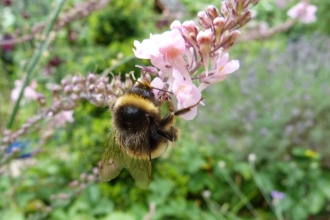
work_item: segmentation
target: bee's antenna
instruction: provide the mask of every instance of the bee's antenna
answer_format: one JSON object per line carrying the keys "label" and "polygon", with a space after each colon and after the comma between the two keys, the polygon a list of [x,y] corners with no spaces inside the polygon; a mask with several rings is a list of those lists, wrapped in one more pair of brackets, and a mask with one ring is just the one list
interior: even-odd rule
{"label": "bee's antenna", "polygon": [[168,93],[172,94],[172,95],[174,94],[170,91],[165,90],[153,87],[151,88],[154,89]]}

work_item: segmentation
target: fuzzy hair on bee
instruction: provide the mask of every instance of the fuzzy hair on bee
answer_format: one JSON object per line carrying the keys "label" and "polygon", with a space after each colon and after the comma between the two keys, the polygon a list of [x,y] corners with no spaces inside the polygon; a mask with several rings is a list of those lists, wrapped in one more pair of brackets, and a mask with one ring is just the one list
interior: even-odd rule
{"label": "fuzzy hair on bee", "polygon": [[[156,99],[153,92],[153,87],[146,81],[138,82],[124,94],[120,97],[109,107],[112,114],[112,129],[108,143],[102,158],[100,169],[100,176],[103,181],[109,181],[118,176],[120,172],[124,167],[129,169],[131,175],[137,184],[142,188],[148,188],[151,180],[151,160],[160,156],[166,149],[169,143],[178,140],[178,130],[174,123],[175,116],[181,115],[187,113],[194,107],[198,105],[201,100],[193,106],[175,111],[170,100],[160,99]],[[167,101],[168,108],[168,112],[163,118],[161,112],[161,107]]]}

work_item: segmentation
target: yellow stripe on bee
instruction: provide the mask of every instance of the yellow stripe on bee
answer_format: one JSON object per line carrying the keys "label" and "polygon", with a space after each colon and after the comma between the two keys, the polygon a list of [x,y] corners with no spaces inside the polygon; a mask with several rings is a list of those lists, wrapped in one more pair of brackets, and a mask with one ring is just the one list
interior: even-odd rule
{"label": "yellow stripe on bee", "polygon": [[132,94],[128,94],[120,97],[117,100],[114,107],[116,108],[122,106],[128,105],[132,105],[144,110],[144,111],[149,112],[151,112],[157,114],[159,113],[159,108],[156,107],[150,100],[142,98],[140,95]]}

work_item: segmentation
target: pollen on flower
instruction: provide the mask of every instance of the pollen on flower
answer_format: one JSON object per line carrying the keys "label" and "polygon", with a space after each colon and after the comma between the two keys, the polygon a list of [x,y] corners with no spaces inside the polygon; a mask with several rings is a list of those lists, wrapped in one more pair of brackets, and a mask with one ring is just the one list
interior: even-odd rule
{"label": "pollen on flower", "polygon": [[171,57],[173,58],[181,55],[182,53],[180,50],[174,47],[168,47],[166,53],[166,57]]}

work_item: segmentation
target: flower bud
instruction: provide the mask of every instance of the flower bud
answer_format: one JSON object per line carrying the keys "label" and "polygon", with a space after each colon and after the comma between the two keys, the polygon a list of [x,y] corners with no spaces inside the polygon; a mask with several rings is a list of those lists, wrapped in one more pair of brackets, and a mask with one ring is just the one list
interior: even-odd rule
{"label": "flower bud", "polygon": [[202,55],[203,62],[205,69],[206,75],[208,75],[208,72],[209,60],[212,44],[214,36],[210,29],[205,31],[200,31],[197,36],[197,42],[199,46],[201,55]]}
{"label": "flower bud", "polygon": [[254,5],[258,4],[259,0],[250,0],[250,3]]}
{"label": "flower bud", "polygon": [[57,195],[53,194],[50,196],[51,201],[52,200],[53,201],[57,199]]}
{"label": "flower bud", "polygon": [[221,14],[224,15],[222,16],[226,18],[229,16],[229,12],[230,13],[226,3],[228,2],[221,2]]}
{"label": "flower bud", "polygon": [[89,91],[90,93],[94,93],[96,90],[96,88],[94,84],[92,84],[88,86]]}
{"label": "flower bud", "polygon": [[102,94],[97,94],[95,97],[95,104],[98,106],[102,105],[104,102],[104,95]]}
{"label": "flower bud", "polygon": [[70,96],[70,99],[75,102],[77,102],[79,100],[80,96],[74,93],[73,92]]}
{"label": "flower bud", "polygon": [[86,173],[82,173],[80,176],[80,179],[83,181],[85,181],[87,177],[87,174]]}
{"label": "flower bud", "polygon": [[208,17],[206,13],[204,11],[200,11],[198,14],[198,16],[200,19],[199,24],[205,29],[211,28],[212,22],[211,24],[211,20]]}
{"label": "flower bud", "polygon": [[82,87],[80,85],[77,85],[73,86],[73,87],[72,91],[76,94],[80,94],[82,90]]}
{"label": "flower bud", "polygon": [[67,200],[69,196],[67,195],[69,194],[61,193],[58,195],[59,198],[63,200]]}
{"label": "flower bud", "polygon": [[45,210],[47,212],[45,213],[49,213],[48,214],[52,212],[52,207],[48,206],[47,206]]}
{"label": "flower bud", "polygon": [[96,78],[94,74],[92,73],[88,73],[86,81],[87,81],[87,83],[91,84],[95,82]]}
{"label": "flower bud", "polygon": [[124,85],[125,83],[125,88],[131,88],[133,84],[133,83],[130,77],[130,74],[125,74],[125,79],[126,77],[125,81]]}
{"label": "flower bud", "polygon": [[73,76],[71,81],[73,85],[77,85],[77,84],[81,83],[81,79],[80,76]]}
{"label": "flower bud", "polygon": [[60,90],[61,92],[62,87],[60,85],[54,84],[52,85],[50,85],[49,90],[51,90],[51,91],[53,95],[57,95],[59,92]]}
{"label": "flower bud", "polygon": [[40,93],[38,93],[37,96],[37,100],[40,105],[40,106],[44,106],[46,103],[45,95],[44,95]]}
{"label": "flower bud", "polygon": [[78,186],[79,183],[78,180],[75,180],[71,182],[70,181],[69,186],[73,188],[77,186]]}
{"label": "flower bud", "polygon": [[63,89],[64,93],[64,94],[68,95],[72,93],[73,88],[72,85],[69,84],[63,87],[65,88]]}
{"label": "flower bud", "polygon": [[104,92],[106,88],[104,82],[100,81],[96,86],[96,88],[97,92],[102,93]]}
{"label": "flower bud", "polygon": [[235,31],[231,31],[229,35],[225,38],[221,44],[221,45],[224,49],[224,51],[227,51],[235,44],[237,37],[242,33],[238,30],[233,30]]}
{"label": "flower bud", "polygon": [[94,175],[98,175],[99,173],[99,169],[96,167],[94,167],[92,171]]}
{"label": "flower bud", "polygon": [[[53,111],[56,112],[60,111],[62,107],[62,103],[60,101],[56,101],[53,105]],[[53,113],[54,112],[49,112],[49,115],[50,113],[52,117]]]}
{"label": "flower bud", "polygon": [[222,17],[218,17],[213,20],[214,31],[215,39],[215,44],[218,45],[220,44],[222,36],[222,33],[224,29],[225,23],[226,25],[226,20]]}
{"label": "flower bud", "polygon": [[191,21],[187,21],[183,22],[182,26],[183,26],[187,33],[193,33],[197,38],[198,31],[198,27],[196,25],[194,21],[190,20]]}
{"label": "flower bud", "polygon": [[79,188],[82,190],[84,190],[86,188],[86,184],[82,183],[84,184],[81,184]]}
{"label": "flower bud", "polygon": [[62,79],[61,82],[62,87],[64,87],[70,83],[68,79]]}
{"label": "flower bud", "polygon": [[109,80],[109,78],[107,77],[102,77],[104,76],[100,77],[98,81],[104,83],[104,84],[108,84]]}
{"label": "flower bud", "polygon": [[95,180],[95,176],[91,174],[89,174],[87,178],[88,182],[93,182]]}
{"label": "flower bud", "polygon": [[218,12],[217,8],[212,5],[209,5],[207,8],[207,12],[211,20],[213,20],[218,17],[220,17],[219,10]]}
{"label": "flower bud", "polygon": [[242,15],[237,23],[241,26],[243,26],[249,22],[252,18],[252,13],[251,11],[247,11],[244,15]]}

